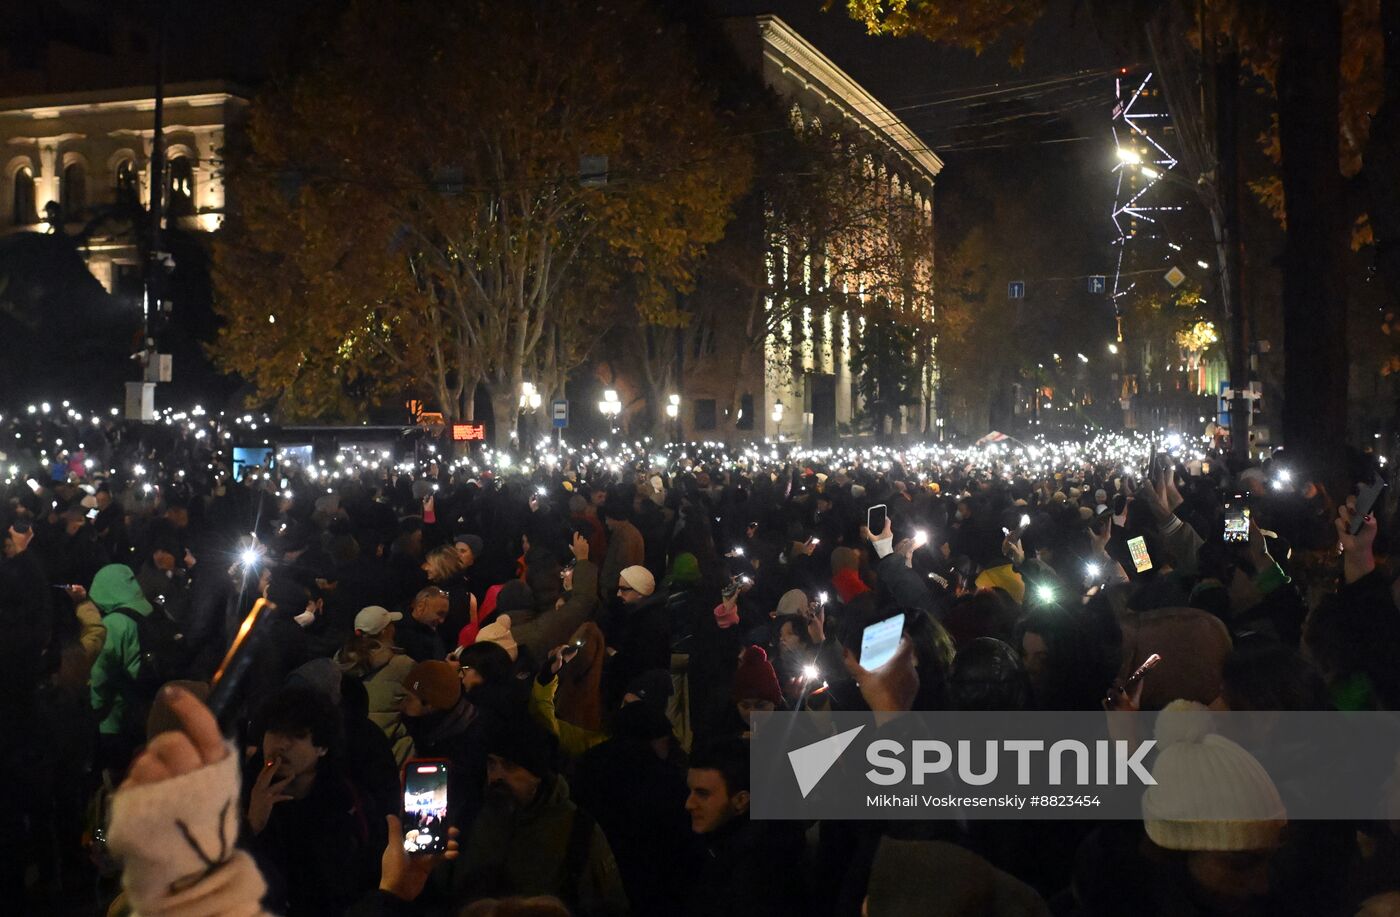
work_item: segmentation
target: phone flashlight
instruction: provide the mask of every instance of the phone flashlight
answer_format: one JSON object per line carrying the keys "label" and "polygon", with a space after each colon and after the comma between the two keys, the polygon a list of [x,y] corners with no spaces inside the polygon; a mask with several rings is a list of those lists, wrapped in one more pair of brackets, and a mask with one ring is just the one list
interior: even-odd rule
{"label": "phone flashlight", "polygon": [[1021,515],[1019,523],[1020,527],[1024,529],[1030,526],[1031,522],[1031,517],[1028,515]]}
{"label": "phone flashlight", "polygon": [[819,604],[824,605],[828,602],[828,595],[825,591],[818,594],[818,600]]}
{"label": "phone flashlight", "polygon": [[541,497],[546,496],[547,492],[546,488],[542,486],[539,486],[536,491],[537,495]]}
{"label": "phone flashlight", "polygon": [[916,530],[914,534],[914,542],[916,549],[925,546],[928,542],[928,535],[926,531],[922,530]]}
{"label": "phone flashlight", "polygon": [[1036,588],[1036,594],[1039,601],[1043,603],[1051,603],[1055,601],[1056,596],[1054,588],[1047,584],[1042,584]]}
{"label": "phone flashlight", "polygon": [[816,681],[820,676],[820,672],[816,665],[807,664],[802,667],[802,674],[805,681]]}
{"label": "phone flashlight", "polygon": [[743,547],[736,547],[733,552],[735,556],[740,557],[745,557],[745,551]]}

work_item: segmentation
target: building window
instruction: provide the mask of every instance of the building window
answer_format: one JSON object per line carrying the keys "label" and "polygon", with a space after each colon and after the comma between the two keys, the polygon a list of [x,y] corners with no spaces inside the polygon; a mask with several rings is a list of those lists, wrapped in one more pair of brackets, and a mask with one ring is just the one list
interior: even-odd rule
{"label": "building window", "polygon": [[740,415],[737,421],[737,429],[749,431],[753,430],[755,426],[754,411],[754,396],[750,393],[745,393],[741,398]]}
{"label": "building window", "polygon": [[168,196],[168,216],[173,217],[194,216],[194,176],[192,163],[187,156],[179,156],[170,160],[169,165]]}
{"label": "building window", "polygon": [[116,201],[119,207],[135,208],[139,206],[138,180],[133,161],[128,159],[120,162],[116,169]]}
{"label": "building window", "polygon": [[710,431],[716,429],[716,399],[697,399],[694,403],[694,429],[701,431]]}
{"label": "building window", "polygon": [[76,162],[68,165],[63,171],[61,186],[61,201],[65,215],[70,216],[75,215],[87,207],[86,193],[86,178],[84,166]]}
{"label": "building window", "polygon": [[13,181],[13,199],[12,222],[18,226],[37,224],[38,220],[35,199],[35,187],[33,174],[29,167],[23,165],[15,173]]}

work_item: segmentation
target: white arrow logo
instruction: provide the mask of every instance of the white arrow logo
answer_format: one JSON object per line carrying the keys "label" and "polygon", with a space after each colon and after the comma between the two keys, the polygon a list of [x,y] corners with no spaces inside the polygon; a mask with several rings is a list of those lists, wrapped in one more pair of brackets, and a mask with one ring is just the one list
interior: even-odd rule
{"label": "white arrow logo", "polygon": [[789,752],[788,756],[804,800],[863,729],[863,725],[850,730],[831,736]]}

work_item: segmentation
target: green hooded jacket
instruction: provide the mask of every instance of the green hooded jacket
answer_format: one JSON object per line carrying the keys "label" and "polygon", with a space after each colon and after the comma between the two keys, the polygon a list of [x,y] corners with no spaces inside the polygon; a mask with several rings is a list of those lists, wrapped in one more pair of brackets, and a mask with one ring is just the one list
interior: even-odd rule
{"label": "green hooded jacket", "polygon": [[141,653],[136,622],[127,615],[114,613],[117,608],[126,608],[142,616],[149,615],[153,609],[143,593],[132,570],[124,564],[109,564],[97,572],[89,592],[89,597],[102,613],[107,632],[106,641],[91,670],[90,687],[92,706],[102,717],[99,727],[100,734],[121,735],[128,704],[125,694],[139,672]]}

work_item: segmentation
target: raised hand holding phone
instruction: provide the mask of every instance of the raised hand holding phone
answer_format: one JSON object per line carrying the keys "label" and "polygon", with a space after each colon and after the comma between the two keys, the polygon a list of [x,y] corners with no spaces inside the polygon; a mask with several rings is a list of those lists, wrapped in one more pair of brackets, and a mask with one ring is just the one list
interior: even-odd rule
{"label": "raised hand holding phone", "polygon": [[448,829],[445,849],[440,853],[424,856],[412,856],[405,852],[403,838],[404,832],[400,819],[394,815],[387,815],[388,839],[381,861],[381,880],[378,889],[403,901],[413,901],[421,894],[432,871],[443,861],[455,859],[459,855],[458,830],[455,826]]}

